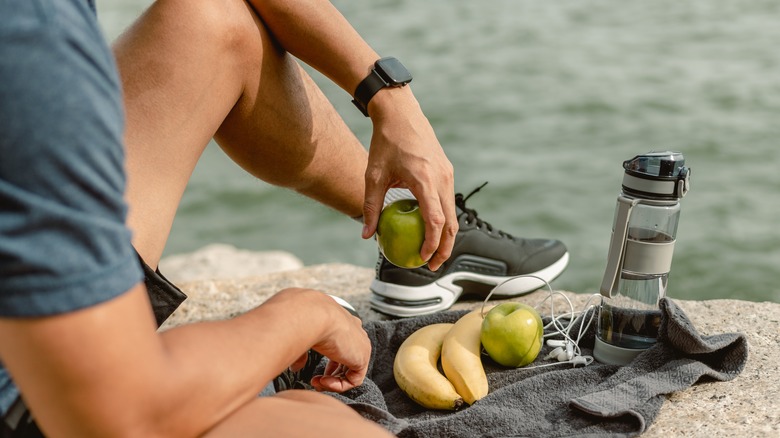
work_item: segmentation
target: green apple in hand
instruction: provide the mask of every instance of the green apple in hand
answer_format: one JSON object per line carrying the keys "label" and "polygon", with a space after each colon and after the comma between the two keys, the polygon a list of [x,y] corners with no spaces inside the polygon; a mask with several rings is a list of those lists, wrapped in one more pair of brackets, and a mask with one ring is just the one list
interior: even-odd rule
{"label": "green apple in hand", "polygon": [[543,324],[540,315],[533,307],[517,302],[506,302],[498,305],[491,309],[485,316],[482,323],[480,336],[482,344],[489,356],[496,362],[504,366],[513,367],[521,367],[533,362],[541,350],[543,341]]}
{"label": "green apple in hand", "polygon": [[402,199],[389,204],[381,212],[376,230],[377,240],[380,250],[387,260],[397,266],[404,268],[416,268],[422,266],[427,262],[421,258],[420,253],[425,237],[425,224],[420,211],[418,201],[413,199]]}

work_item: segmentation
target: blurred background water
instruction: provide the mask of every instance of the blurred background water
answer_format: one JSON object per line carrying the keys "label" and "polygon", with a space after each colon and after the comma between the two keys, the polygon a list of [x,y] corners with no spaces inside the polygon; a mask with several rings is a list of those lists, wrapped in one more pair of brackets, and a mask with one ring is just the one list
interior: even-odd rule
{"label": "blurred background water", "polygon": [[[778,147],[780,139],[780,2],[727,0],[622,2],[602,0],[531,1],[513,0],[382,0],[362,1],[336,0],[335,4],[379,54],[397,56],[414,74],[412,86],[456,170],[456,190],[466,193],[486,181],[490,183],[468,202],[492,225],[519,236],[561,238],[572,253],[569,268],[553,285],[557,288],[590,293],[597,292],[605,266],[615,204],[622,177],[622,161],[649,150],[669,149],[682,151],[692,172],[692,191],[684,198],[668,294],[679,299],[732,298],[780,302],[777,268],[780,264]],[[360,225],[297,194],[267,185],[245,174],[211,143],[195,171],[175,221],[165,254],[190,251],[218,241],[253,250],[287,250],[309,264],[344,262],[373,268],[377,255],[375,243],[360,239]],[[99,20],[111,41],[152,2],[148,0],[98,0]],[[315,72],[311,73],[363,144],[368,145],[372,126],[351,104],[349,95]]]}

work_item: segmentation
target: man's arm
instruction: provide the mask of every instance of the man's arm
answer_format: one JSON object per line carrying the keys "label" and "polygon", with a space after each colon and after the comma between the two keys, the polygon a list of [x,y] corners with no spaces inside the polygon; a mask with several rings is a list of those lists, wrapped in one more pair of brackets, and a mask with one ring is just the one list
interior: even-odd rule
{"label": "man's arm", "polygon": [[6,365],[43,430],[57,431],[61,436],[190,436],[199,435],[253,399],[267,383],[311,346],[325,355],[349,368],[345,382],[333,377],[323,379],[324,390],[348,389],[361,383],[365,375],[370,354],[370,345],[359,319],[352,316],[326,295],[312,290],[291,289],[280,292],[261,306],[232,320],[192,324],[157,334],[143,284],[114,299],[80,311],[44,318],[0,318],[0,359]]}
{"label": "man's arm", "polygon": [[[369,238],[374,234],[386,190],[392,187],[408,187],[419,201],[426,224],[426,239],[420,254],[427,261],[430,257],[429,267],[435,270],[450,256],[458,226],[454,203],[454,185],[453,168],[444,153],[429,122],[422,112],[409,86],[401,88],[386,88],[378,92],[369,103],[368,112],[374,125],[366,177],[363,238]],[[359,84],[369,73],[379,56],[361,37],[333,5],[325,0],[249,0],[253,7],[283,48],[300,59],[323,73],[351,95]]]}

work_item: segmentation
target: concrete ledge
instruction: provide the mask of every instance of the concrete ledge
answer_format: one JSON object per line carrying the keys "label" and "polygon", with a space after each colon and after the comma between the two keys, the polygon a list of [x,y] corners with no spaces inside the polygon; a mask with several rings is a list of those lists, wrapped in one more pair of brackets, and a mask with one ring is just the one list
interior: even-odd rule
{"label": "concrete ledge", "polygon": [[[780,436],[780,403],[777,399],[780,390],[780,303],[760,303],[732,300],[690,301],[675,300],[688,315],[700,333],[707,335],[728,332],[743,332],[748,338],[750,355],[745,369],[741,375],[731,382],[700,383],[684,391],[671,394],[663,406],[657,420],[644,435],[650,437],[691,436]],[[341,296],[353,304],[366,320],[385,319],[383,315],[371,310],[368,303],[368,288],[374,274],[372,269],[343,264],[327,264],[307,267],[292,271],[271,273],[260,276],[221,280],[196,281],[180,284],[190,297],[165,324],[165,328],[196,321],[230,318],[260,304],[278,290],[288,287],[308,287]],[[544,295],[540,291],[515,300],[537,305]],[[584,305],[588,295],[565,292],[577,307]],[[458,302],[453,309],[468,309],[478,307],[481,301]]]}

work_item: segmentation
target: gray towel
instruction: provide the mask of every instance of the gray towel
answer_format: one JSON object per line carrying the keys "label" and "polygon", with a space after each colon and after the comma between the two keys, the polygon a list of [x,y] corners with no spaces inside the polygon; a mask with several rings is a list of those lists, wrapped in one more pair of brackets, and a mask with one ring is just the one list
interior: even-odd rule
{"label": "gray towel", "polygon": [[[365,384],[342,394],[333,394],[365,417],[377,422],[399,437],[488,437],[633,436],[643,433],[655,419],[663,403],[665,394],[684,389],[700,381],[727,381],[733,379],[743,370],[748,354],[747,339],[741,334],[699,335],[683,311],[671,299],[661,301],[662,320],[657,344],[641,354],[627,366],[606,365],[596,362],[586,367],[573,368],[569,365],[531,369],[506,369],[484,361],[489,381],[490,393],[473,405],[456,412],[428,410],[417,405],[400,390],[394,380],[392,368],[395,353],[404,339],[417,329],[432,323],[456,321],[465,311],[451,311],[403,320],[369,322],[365,326],[373,345],[373,355]],[[584,354],[591,354],[596,330],[591,326],[581,345]],[[551,347],[545,346],[534,364],[551,362],[541,360]]]}

